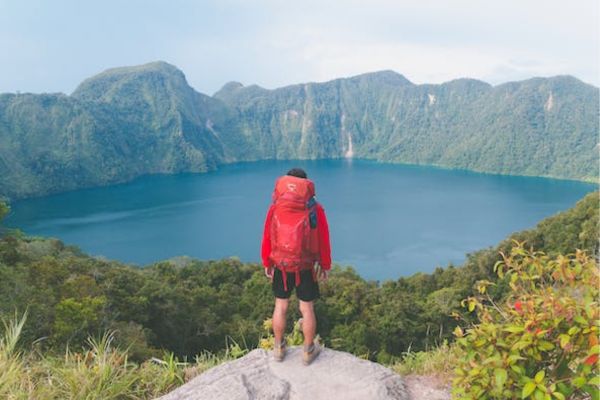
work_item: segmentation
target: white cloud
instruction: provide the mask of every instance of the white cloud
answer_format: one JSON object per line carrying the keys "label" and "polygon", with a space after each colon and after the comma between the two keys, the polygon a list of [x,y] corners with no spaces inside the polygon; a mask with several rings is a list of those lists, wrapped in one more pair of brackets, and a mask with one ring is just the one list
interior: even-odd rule
{"label": "white cloud", "polygon": [[[552,0],[523,2],[514,0],[499,2],[484,2],[472,0],[457,0],[444,3],[430,0],[408,1],[376,0],[367,2],[356,0],[315,2],[309,0],[299,3],[265,1],[261,4],[270,14],[272,23],[262,26],[252,38],[244,38],[244,59],[239,58],[236,64],[248,68],[229,78],[270,88],[307,81],[321,81],[383,69],[393,69],[416,83],[438,83],[462,77],[478,78],[493,84],[533,77],[571,74],[596,85],[600,83],[598,59],[600,55],[597,24],[598,6],[586,0],[572,2],[567,5]],[[227,62],[223,62],[224,69],[231,69]]]}
{"label": "white cloud", "polygon": [[557,60],[539,60],[533,63],[520,62],[516,60],[526,60],[526,55],[516,55],[512,52],[486,48],[401,44],[390,43],[357,46],[339,45],[313,45],[307,51],[315,64],[319,65],[319,72],[324,79],[328,75],[346,75],[381,69],[394,69],[416,83],[439,83],[458,78],[465,77],[481,79],[495,84],[511,80],[534,76],[568,73],[569,66]]}
{"label": "white cloud", "polygon": [[[309,81],[320,81],[377,70],[393,69],[416,83],[437,83],[461,77],[472,77],[495,83],[538,76],[570,74],[595,85],[600,84],[599,2],[591,0],[527,0],[482,1],[478,0],[306,0],[299,2],[268,0],[247,1],[234,0],[191,2],[184,0],[158,2],[105,0],[102,4],[62,0],[50,3],[39,0],[25,0],[21,2],[0,2],[0,51],[9,61],[0,64],[0,91],[28,90],[37,91],[57,90],[70,91],[84,78],[104,68],[163,59],[183,69],[194,88],[211,94],[227,81],[238,80],[246,84],[256,83],[269,88]],[[119,9],[118,15],[112,16],[114,8]]]}

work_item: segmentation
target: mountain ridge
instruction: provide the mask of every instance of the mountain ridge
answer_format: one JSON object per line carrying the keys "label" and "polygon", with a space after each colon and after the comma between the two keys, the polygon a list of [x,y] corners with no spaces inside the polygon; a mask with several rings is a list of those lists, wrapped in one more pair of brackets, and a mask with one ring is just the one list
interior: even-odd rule
{"label": "mountain ridge", "polygon": [[[321,84],[339,80],[356,78],[367,75],[385,73],[392,73],[400,76],[413,85],[417,86],[440,85],[444,85],[456,81],[468,80],[482,83],[493,88],[504,85],[524,82],[534,80],[568,79],[595,89],[600,88],[569,74],[561,74],[549,76],[535,76],[513,81],[509,81],[493,84],[480,79],[468,77],[460,77],[437,83],[415,83],[411,81],[402,74],[396,71],[389,69],[383,69],[342,77],[330,79],[323,81],[309,81],[294,83],[269,89],[253,83],[247,84],[234,80],[226,82],[217,92],[230,83],[238,84],[244,87],[251,86],[256,86],[266,90],[275,90],[291,86],[309,84]],[[141,64],[108,68],[90,77],[85,79],[69,94],[61,91],[57,92],[2,92],[0,95],[13,94],[17,95],[34,94],[47,94],[52,95],[63,94],[69,96],[73,95],[82,84],[89,80],[103,75],[109,73],[119,72],[121,70],[129,70],[132,72],[144,72],[145,69],[149,69],[155,67],[156,70],[172,68],[179,72],[183,73],[183,71],[173,64],[162,60],[158,60]],[[214,95],[204,94],[211,97]],[[197,91],[199,94],[204,92]]]}
{"label": "mountain ridge", "polygon": [[545,77],[541,76],[534,76],[520,80],[503,82],[497,84],[493,84],[477,78],[465,77],[454,78],[449,80],[438,83],[415,83],[411,81],[402,74],[392,70],[375,70],[377,71],[368,72],[350,76],[331,79],[323,81],[309,81],[290,84],[269,89],[256,84],[245,84],[239,81],[234,80],[226,82],[215,94],[230,84],[240,85],[240,87],[246,87],[255,86],[267,91],[272,91],[299,85],[316,84],[324,84],[342,80],[348,80],[361,77],[386,73],[394,74],[402,78],[408,83],[414,86],[440,86],[463,81],[468,81],[481,84],[492,88],[496,88],[503,85],[516,84],[531,81],[566,80],[570,80],[578,84],[582,84],[591,88],[598,89],[595,85],[588,83],[572,75],[566,74],[553,75]]}
{"label": "mountain ridge", "polygon": [[598,89],[570,76],[531,79],[494,86],[479,80],[462,78],[439,84],[415,84],[390,69],[322,82],[301,83],[272,89],[230,81],[212,96],[198,92],[189,85],[184,73],[173,65],[161,61],[136,66],[112,68],[84,80],[72,94],[0,94],[0,196],[16,199],[87,187],[125,182],[145,174],[210,171],[225,163],[266,159],[309,159],[355,157],[381,161],[465,169],[482,172],[594,181],[598,178],[596,147]]}

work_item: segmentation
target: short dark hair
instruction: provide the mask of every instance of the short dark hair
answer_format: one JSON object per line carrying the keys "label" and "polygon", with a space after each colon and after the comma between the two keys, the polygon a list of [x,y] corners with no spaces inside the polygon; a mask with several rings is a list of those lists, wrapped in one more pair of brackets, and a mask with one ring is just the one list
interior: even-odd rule
{"label": "short dark hair", "polygon": [[287,173],[287,175],[305,179],[307,179],[307,175],[306,173],[303,169],[299,168],[291,168]]}

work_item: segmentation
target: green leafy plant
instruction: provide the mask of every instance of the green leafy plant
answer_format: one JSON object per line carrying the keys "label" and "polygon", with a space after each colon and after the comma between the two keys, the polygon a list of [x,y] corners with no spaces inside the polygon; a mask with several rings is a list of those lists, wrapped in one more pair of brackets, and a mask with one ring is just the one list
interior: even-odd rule
{"label": "green leafy plant", "polygon": [[[274,337],[272,333],[272,319],[270,318],[263,321],[263,328],[264,332],[263,336],[260,340],[259,347],[266,350],[271,350],[274,346]],[[304,337],[302,331],[302,317],[299,320],[295,322],[292,332],[289,334],[285,335],[285,339],[288,346],[295,346],[302,345],[304,341]],[[320,337],[317,335],[314,341],[320,341]]]}
{"label": "green leafy plant", "polygon": [[226,348],[225,357],[228,359],[236,359],[245,356],[249,351],[246,345],[243,347],[231,337],[227,335],[226,340]]}
{"label": "green leafy plant", "polygon": [[457,326],[455,332],[459,353],[453,386],[453,394],[458,399],[558,399],[599,398],[598,387],[600,383],[598,363],[599,346],[598,339],[600,310],[597,303],[599,270],[595,260],[582,251],[569,255],[559,255],[552,258],[543,253],[524,249],[524,243],[515,242],[515,246],[494,268],[499,278],[510,286],[510,291],[503,304],[497,304],[488,293],[488,288],[496,284],[488,281],[481,281],[476,285],[480,295],[470,297],[463,302],[469,311],[477,314],[478,322],[465,330]]}

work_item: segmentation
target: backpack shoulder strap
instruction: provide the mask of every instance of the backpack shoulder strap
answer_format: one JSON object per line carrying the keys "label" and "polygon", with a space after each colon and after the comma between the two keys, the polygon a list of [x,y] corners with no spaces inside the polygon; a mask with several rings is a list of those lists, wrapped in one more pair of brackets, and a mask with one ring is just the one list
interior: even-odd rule
{"label": "backpack shoulder strap", "polygon": [[315,199],[315,196],[312,196],[307,203],[307,208],[309,211],[309,216],[310,228],[312,229],[316,229],[317,227],[317,216],[316,207],[317,203]]}

